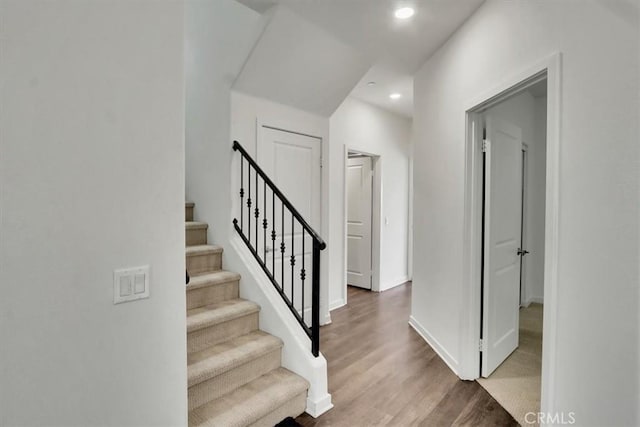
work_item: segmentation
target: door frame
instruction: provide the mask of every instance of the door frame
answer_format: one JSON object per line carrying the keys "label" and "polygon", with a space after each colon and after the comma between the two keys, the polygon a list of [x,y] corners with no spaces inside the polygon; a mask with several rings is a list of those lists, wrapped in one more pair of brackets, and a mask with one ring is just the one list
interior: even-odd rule
{"label": "door frame", "polygon": [[[373,290],[373,228],[374,230],[373,222],[374,200],[373,201],[374,158],[370,156],[367,156],[351,151],[348,155],[347,163],[345,169],[345,184],[346,184],[349,165],[349,159],[365,158],[369,159],[370,171],[371,176],[367,185],[371,186],[370,190],[369,223],[369,245],[368,249],[369,265],[369,288],[362,287],[362,289]],[[345,267],[346,276],[348,282],[348,261],[349,255],[348,250],[349,246],[348,242],[349,230],[348,218],[345,218],[345,239],[347,240],[346,249],[346,257],[347,263]],[[345,202],[349,204],[349,190],[345,185]],[[348,205],[345,209],[346,216],[348,214]]]}
{"label": "door frame", "polygon": [[[527,233],[527,223],[528,219],[527,215],[528,203],[528,183],[529,161],[529,148],[527,143],[523,141],[522,146],[522,201],[521,207],[522,211],[521,216],[521,249],[526,250],[528,238]],[[521,267],[520,276],[520,284],[519,307],[525,307],[527,306],[523,303],[527,301],[526,282],[526,274],[527,256],[520,256],[520,263]]]}
{"label": "door frame", "polygon": [[376,154],[356,149],[352,149],[345,145],[344,148],[343,161],[344,165],[343,184],[344,201],[343,206],[343,289],[344,304],[347,304],[347,232],[347,197],[346,178],[349,153],[354,153],[370,157],[372,160],[373,182],[372,191],[372,230],[371,235],[372,257],[371,261],[372,265],[372,282],[371,291],[376,292],[380,292],[380,275],[381,245],[380,245],[382,209],[381,199],[382,195],[382,157]]}
{"label": "door frame", "polygon": [[557,336],[555,326],[557,317],[559,207],[559,158],[561,138],[561,97],[562,85],[561,66],[562,60],[561,53],[557,52],[506,78],[494,87],[475,87],[478,95],[465,104],[466,141],[465,146],[465,211],[464,218],[463,293],[464,305],[460,315],[460,349],[459,376],[463,379],[475,380],[480,377],[480,367],[479,340],[481,328],[480,315],[481,304],[482,208],[482,137],[481,114],[486,109],[546,78],[547,82],[547,104],[545,241],[544,305],[541,395],[541,412],[554,412]]}

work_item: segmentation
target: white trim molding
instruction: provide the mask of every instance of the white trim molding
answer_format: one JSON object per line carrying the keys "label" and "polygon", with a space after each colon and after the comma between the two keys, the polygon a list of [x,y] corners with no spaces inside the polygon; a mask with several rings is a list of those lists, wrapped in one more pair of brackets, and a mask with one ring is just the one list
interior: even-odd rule
{"label": "white trim molding", "polygon": [[329,306],[329,310],[332,311],[336,309],[340,308],[346,305],[346,304],[345,300],[341,298],[342,299],[335,300],[331,302]]}
{"label": "white trim molding", "polygon": [[411,280],[409,276],[407,275],[406,275],[399,278],[393,279],[395,280],[390,280],[386,282],[380,286],[380,292],[386,291],[402,285]]}
{"label": "white trim molding", "polygon": [[440,343],[437,339],[430,334],[426,328],[422,325],[411,315],[409,319],[409,325],[425,340],[454,373],[459,376],[459,363]]}
{"label": "white trim molding", "polygon": [[306,412],[313,417],[316,418],[333,408],[334,404],[333,406],[331,399],[331,395],[327,393],[323,396],[316,399],[317,400],[313,400],[308,396],[307,401]]}
{"label": "white trim molding", "polygon": [[547,128],[545,252],[544,304],[541,412],[554,413],[554,401],[557,341],[555,326],[557,315],[559,210],[560,206],[559,158],[561,139],[561,106],[562,78],[561,71],[562,55],[558,51],[542,59],[536,63],[505,79],[493,88],[479,88],[478,95],[465,104],[466,125],[465,166],[465,203],[463,277],[463,308],[461,312],[460,344],[461,354],[459,368],[461,379],[476,379],[480,376],[479,365],[480,310],[481,232],[482,228],[481,213],[482,191],[480,178],[482,171],[481,129],[478,125],[481,111],[543,79],[547,79]]}
{"label": "white trim molding", "polygon": [[356,153],[371,157],[372,161],[373,178],[372,199],[372,222],[371,247],[372,255],[371,262],[372,268],[371,291],[380,292],[389,288],[382,288],[381,283],[381,271],[382,248],[381,244],[382,234],[382,159],[381,155],[350,148],[344,144],[343,161],[343,195],[344,199],[343,210],[343,219],[342,223],[343,229],[343,275],[344,279],[343,292],[345,304],[347,303],[347,260],[348,256],[347,233],[347,209],[348,199],[347,194],[346,181],[348,162],[348,157],[350,152]]}

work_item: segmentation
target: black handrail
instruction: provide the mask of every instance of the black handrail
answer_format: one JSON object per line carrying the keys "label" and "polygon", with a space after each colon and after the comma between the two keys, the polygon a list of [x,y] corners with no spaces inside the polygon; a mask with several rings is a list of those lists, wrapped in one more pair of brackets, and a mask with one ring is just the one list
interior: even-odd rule
{"label": "black handrail", "polygon": [[[311,340],[312,353],[316,358],[319,354],[320,292],[320,251],[326,248],[326,244],[323,240],[255,161],[238,142],[233,141],[233,150],[241,152],[240,167],[240,221],[235,217],[233,221],[234,227],[305,332]],[[307,274],[305,260],[305,241],[308,236],[312,241],[312,258],[311,321],[309,325],[305,318],[305,282]],[[289,258],[291,273],[289,290],[285,289],[285,253],[287,253],[287,244],[285,240],[285,207],[291,218]],[[296,236],[296,221],[301,229],[302,262],[298,280],[296,276],[296,257],[294,252]],[[280,236],[280,270],[276,269],[276,241]],[[262,238],[263,247],[262,256],[259,252],[260,236],[259,229],[261,216],[263,229]],[[280,203],[280,224],[276,223],[276,197]],[[245,193],[244,183],[245,175],[244,165],[245,159],[248,164],[246,174],[249,190]],[[255,217],[255,232],[252,239],[251,215]],[[245,203],[247,208],[246,235],[245,232],[244,209]],[[268,253],[271,253],[271,265],[268,264]],[[296,304],[297,294],[302,304]],[[271,210],[271,222],[269,222],[269,206]],[[259,191],[262,186],[262,197],[260,200]],[[258,203],[262,201],[262,213]],[[269,239],[267,231],[271,224]],[[267,241],[271,239],[269,250]],[[255,184],[252,188],[252,177]],[[279,225],[281,230],[275,229]],[[254,170],[253,176],[250,169]]]}
{"label": "black handrail", "polygon": [[233,147],[234,151],[240,151],[244,157],[248,162],[257,172],[275,194],[282,201],[284,205],[294,216],[298,221],[320,245],[320,249],[323,250],[327,247],[324,241],[314,229],[308,224],[304,218],[293,205],[266,174],[238,141],[233,141]]}

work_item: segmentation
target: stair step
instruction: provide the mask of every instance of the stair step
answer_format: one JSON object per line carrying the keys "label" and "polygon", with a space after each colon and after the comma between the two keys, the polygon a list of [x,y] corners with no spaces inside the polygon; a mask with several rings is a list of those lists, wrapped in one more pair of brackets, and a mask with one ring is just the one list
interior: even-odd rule
{"label": "stair step", "polygon": [[186,286],[187,296],[187,309],[195,308],[227,300],[239,298],[239,281],[241,277],[238,273],[221,270],[214,272],[192,277],[190,283]]}
{"label": "stair step", "polygon": [[215,426],[236,427],[253,425],[258,426],[272,426],[288,416],[295,417],[304,412],[306,403],[306,394],[309,384],[306,380],[283,368],[278,368],[219,398],[212,401],[189,412],[189,426],[195,427],[200,426],[204,427]]}
{"label": "stair step", "polygon": [[187,310],[187,341],[188,353],[193,353],[235,337],[257,330],[258,326],[258,314],[261,307],[250,301],[239,299],[235,299]]}
{"label": "stair step", "polygon": [[208,224],[203,222],[187,221],[185,224],[185,228],[186,246],[206,245],[207,241],[207,234]]}
{"label": "stair step", "polygon": [[186,248],[186,266],[187,270],[191,276],[195,276],[204,273],[217,271],[222,269],[222,259],[223,247],[212,245],[198,245],[196,246],[191,246]]}
{"label": "stair step", "polygon": [[257,378],[279,367],[281,363],[281,350],[283,343],[280,339],[261,331],[254,331],[248,334],[237,337],[201,351],[188,355],[188,393],[189,409],[193,409],[236,389]]}
{"label": "stair step", "polygon": [[185,202],[185,220],[188,221],[193,221],[194,217],[194,208],[195,204],[192,202]]}

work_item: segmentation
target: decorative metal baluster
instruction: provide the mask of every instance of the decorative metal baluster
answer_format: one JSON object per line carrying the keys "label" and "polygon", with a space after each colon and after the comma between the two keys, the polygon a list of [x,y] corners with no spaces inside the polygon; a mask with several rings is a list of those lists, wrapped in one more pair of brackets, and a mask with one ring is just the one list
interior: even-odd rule
{"label": "decorative metal baluster", "polygon": [[312,287],[312,323],[311,330],[312,354],[318,358],[319,350],[320,336],[319,332],[320,312],[320,290],[319,292],[320,284],[320,242],[314,238],[313,240]]}
{"label": "decorative metal baluster", "polygon": [[295,279],[294,281],[295,273],[295,262],[294,241],[295,237],[294,226],[294,217],[292,212],[291,219],[291,255],[290,259],[291,271],[291,302],[295,309],[294,289]]}
{"label": "decorative metal baluster", "polygon": [[[233,150],[241,152],[240,167],[240,224],[235,217],[233,223],[235,228],[265,273],[282,297],[290,310],[311,340],[311,349],[314,356],[319,356],[320,330],[320,253],[326,246],[322,239],[307,223],[301,215],[238,142],[234,141]],[[307,265],[305,256],[307,235],[311,238],[313,249],[311,261],[311,299],[310,304],[311,318],[308,324],[304,304],[310,299],[306,292]],[[299,277],[296,273],[295,235],[296,223],[300,224],[302,241],[301,246],[302,259],[299,270]],[[285,220],[285,211],[291,215],[291,249],[287,250],[286,245]],[[288,259],[291,270],[291,279],[290,294],[286,294],[285,263],[285,254],[289,254]],[[275,255],[278,236],[280,236],[280,249],[281,257],[280,278],[276,276]],[[276,229],[277,220],[275,202],[277,196],[281,203],[281,230]],[[296,276],[301,284],[301,305],[295,301]],[[268,212],[268,190],[272,193],[271,203],[272,223],[269,225]],[[259,205],[260,178],[263,182],[263,190],[262,219]],[[251,242],[251,231],[252,225],[251,214],[255,219],[255,241]],[[263,229],[263,249],[259,249],[260,223]],[[245,202],[247,210],[247,230],[244,230],[244,212]],[[252,181],[251,168],[255,174],[255,189],[252,194]],[[245,188],[244,165],[247,161],[247,188]],[[267,255],[272,250],[271,269],[269,269]],[[267,241],[270,234],[272,248],[267,248]]]}
{"label": "decorative metal baluster", "polygon": [[241,157],[241,177],[240,196],[241,200],[240,207],[240,217],[241,215],[240,224],[240,228],[243,229],[243,217],[244,217],[242,208],[244,205],[244,171],[243,173],[244,167],[244,157]]}
{"label": "decorative metal baluster", "polygon": [[272,269],[271,271],[274,278],[276,273],[275,268],[275,250],[276,252],[275,243],[276,238],[275,223],[275,192],[272,191],[272,225],[273,223],[271,235],[272,246],[271,244],[272,250]]}
{"label": "decorative metal baluster", "polygon": [[281,207],[282,205],[281,218],[281,243],[280,247],[281,255],[281,287],[283,294],[284,292],[284,257],[285,252],[284,233],[284,203],[285,202],[281,201],[282,202]]}
{"label": "decorative metal baluster", "polygon": [[[251,169],[249,166],[248,171],[248,197],[247,201],[248,221],[248,233],[247,237],[249,242],[250,242],[251,236],[251,227],[250,223],[251,215],[251,208],[252,204],[251,195]],[[257,176],[257,171],[256,174]]]}
{"label": "decorative metal baluster", "polygon": [[302,266],[300,274],[302,286],[301,290],[302,308],[302,319],[304,324],[305,306],[304,302],[305,300],[305,279],[306,275],[305,266],[305,229],[306,228],[302,227]]}
{"label": "decorative metal baluster", "polygon": [[259,240],[259,212],[260,214],[259,207],[259,199],[258,195],[259,191],[258,177],[258,173],[256,171],[255,182],[255,211],[254,209],[255,221],[256,231],[255,236],[256,234],[255,241],[256,239],[255,247],[256,251],[258,250]]}
{"label": "decorative metal baluster", "polygon": [[267,198],[266,181],[263,181],[263,216],[264,214],[263,223],[263,260],[266,265],[267,259],[266,260],[267,249],[267,229],[268,225],[267,214]]}

